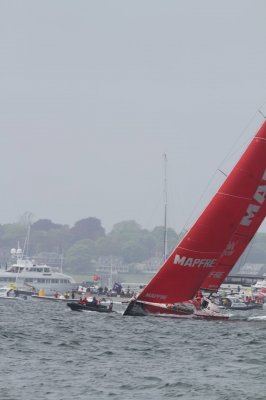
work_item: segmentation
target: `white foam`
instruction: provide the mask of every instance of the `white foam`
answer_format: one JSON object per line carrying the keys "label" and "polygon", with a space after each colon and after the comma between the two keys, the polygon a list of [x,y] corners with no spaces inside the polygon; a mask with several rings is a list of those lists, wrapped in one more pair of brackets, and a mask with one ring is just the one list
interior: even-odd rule
{"label": "white foam", "polygon": [[262,321],[266,320],[266,315],[261,315],[263,316],[259,316],[249,317],[248,320],[262,320]]}

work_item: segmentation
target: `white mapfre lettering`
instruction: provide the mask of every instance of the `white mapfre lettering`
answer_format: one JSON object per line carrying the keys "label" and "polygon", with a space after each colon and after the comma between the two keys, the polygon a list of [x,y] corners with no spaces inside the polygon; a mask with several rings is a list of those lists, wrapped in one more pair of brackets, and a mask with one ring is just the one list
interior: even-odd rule
{"label": "white mapfre lettering", "polygon": [[219,280],[224,276],[225,272],[219,271],[212,271],[214,272],[209,272],[211,273],[207,276],[212,278],[215,279],[219,279]]}
{"label": "white mapfre lettering", "polygon": [[247,214],[243,217],[240,224],[244,226],[250,226],[251,223],[256,213],[259,211],[260,207],[260,206],[252,204],[249,204],[249,205],[246,211]]}
{"label": "white mapfre lettering", "polygon": [[155,299],[166,300],[167,296],[165,295],[154,293],[148,293],[143,297],[148,298]]}
{"label": "white mapfre lettering", "polygon": [[217,260],[215,259],[205,259],[193,258],[182,256],[182,257],[178,254],[176,254],[173,263],[176,264],[186,267],[195,267],[212,268],[215,264]]}
{"label": "white mapfre lettering", "polygon": [[[248,205],[246,212],[246,214],[242,219],[240,223],[241,225],[246,226],[250,226],[252,222],[254,217],[259,211],[261,207],[264,203],[266,198],[266,185],[259,185],[257,188],[255,193],[253,197],[253,200],[255,200],[257,204],[252,203]],[[266,169],[262,177],[262,181],[266,181]]]}
{"label": "white mapfre lettering", "polygon": [[230,256],[234,254],[236,246],[236,242],[231,241],[229,242],[228,242],[227,246],[222,255],[223,256]]}

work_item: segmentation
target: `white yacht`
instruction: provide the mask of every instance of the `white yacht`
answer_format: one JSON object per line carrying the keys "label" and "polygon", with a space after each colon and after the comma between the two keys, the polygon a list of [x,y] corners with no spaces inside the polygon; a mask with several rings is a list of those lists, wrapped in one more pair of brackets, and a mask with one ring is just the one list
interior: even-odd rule
{"label": "white yacht", "polygon": [[62,292],[69,291],[77,287],[75,280],[70,276],[56,270],[50,266],[43,264],[38,264],[26,257],[24,257],[22,249],[11,249],[11,257],[16,258],[16,262],[10,266],[3,269],[3,266],[0,270],[0,287],[12,286],[18,289],[26,289],[38,292],[41,290],[46,294],[54,294],[55,291]]}
{"label": "white yacht", "polygon": [[[266,277],[263,278],[265,279],[258,280],[254,286],[254,288],[258,289],[257,290],[261,289],[265,289],[266,287]],[[264,275],[265,277],[265,274]]]}

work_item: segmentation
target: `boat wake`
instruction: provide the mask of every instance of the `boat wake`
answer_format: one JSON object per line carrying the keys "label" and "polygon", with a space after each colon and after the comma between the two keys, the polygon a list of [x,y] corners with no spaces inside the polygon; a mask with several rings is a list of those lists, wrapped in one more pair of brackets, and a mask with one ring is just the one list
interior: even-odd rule
{"label": "boat wake", "polygon": [[260,315],[262,316],[258,316],[248,317],[248,319],[246,320],[251,321],[266,321],[266,315]]}

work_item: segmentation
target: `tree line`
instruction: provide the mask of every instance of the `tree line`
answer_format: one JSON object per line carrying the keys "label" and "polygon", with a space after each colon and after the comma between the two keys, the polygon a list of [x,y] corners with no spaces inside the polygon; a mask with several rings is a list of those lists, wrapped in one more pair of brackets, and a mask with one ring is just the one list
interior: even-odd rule
{"label": "tree line", "polygon": [[[0,257],[1,265],[8,263],[10,258],[10,250],[19,246],[23,252],[32,258],[40,260],[52,264],[53,260],[59,264],[62,256],[64,264],[64,270],[74,274],[87,273],[94,273],[97,265],[97,260],[101,257],[113,257],[121,260],[122,263],[131,265],[142,262],[152,257],[162,257],[163,247],[164,227],[156,227],[151,231],[142,228],[139,224],[134,221],[126,221],[120,222],[114,225],[110,233],[106,233],[99,218],[90,217],[77,221],[72,228],[67,225],[57,224],[48,219],[42,219],[30,224],[26,221],[21,221],[16,223],[0,225]],[[177,244],[178,236],[172,228],[167,228],[168,242],[168,250],[172,249]],[[30,236],[26,244],[25,241],[27,236]],[[30,235],[27,234],[30,227]]]}
{"label": "tree line", "polygon": [[[28,256],[52,264],[53,260],[58,265],[63,258],[64,270],[72,274],[92,274],[96,272],[98,260],[103,257],[112,257],[120,260],[123,264],[128,265],[133,269],[136,264],[143,263],[152,258],[156,257],[162,260],[164,247],[164,226],[158,226],[151,230],[144,229],[134,220],[120,222],[114,225],[111,231],[107,235],[100,220],[94,217],[89,217],[78,221],[71,227],[67,225],[57,224],[48,219],[41,219],[31,224],[22,220],[16,223],[0,225],[0,260],[2,265],[10,262],[10,248],[16,248],[18,244]],[[266,233],[258,233],[245,257],[245,262],[266,264]],[[172,228],[167,228],[168,253],[172,251],[177,244],[179,236]],[[25,243],[28,234],[29,240]]]}

